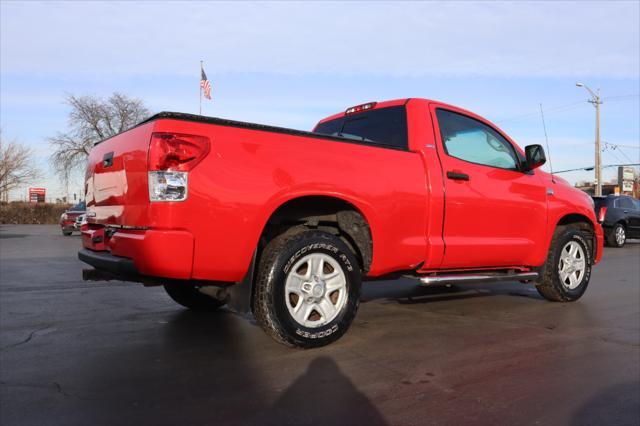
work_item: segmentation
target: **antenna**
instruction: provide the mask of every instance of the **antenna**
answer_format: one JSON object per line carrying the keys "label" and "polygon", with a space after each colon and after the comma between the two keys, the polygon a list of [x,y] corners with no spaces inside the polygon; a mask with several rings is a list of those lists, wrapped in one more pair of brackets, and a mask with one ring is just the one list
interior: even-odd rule
{"label": "antenna", "polygon": [[552,165],[551,156],[549,145],[549,143],[546,126],[543,109],[542,104],[543,103],[539,103],[540,107],[541,116],[544,132],[546,142],[547,152],[548,154],[550,171],[553,177],[553,169]]}

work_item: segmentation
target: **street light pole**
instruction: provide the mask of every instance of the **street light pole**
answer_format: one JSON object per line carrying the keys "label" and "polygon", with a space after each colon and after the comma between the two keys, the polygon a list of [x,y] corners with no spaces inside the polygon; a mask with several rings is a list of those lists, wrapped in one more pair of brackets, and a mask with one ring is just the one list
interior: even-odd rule
{"label": "street light pole", "polygon": [[595,177],[597,181],[595,189],[595,196],[602,196],[602,179],[601,156],[600,126],[600,108],[601,102],[598,90],[598,94],[592,102],[595,106],[596,111],[595,144],[595,167],[596,175]]}
{"label": "street light pole", "polygon": [[590,94],[592,98],[588,101],[595,106],[596,113],[595,134],[595,165],[594,169],[595,173],[595,185],[594,196],[602,196],[602,186],[601,163],[601,152],[600,129],[600,106],[602,103],[599,92],[600,91],[594,92],[587,86],[582,83],[576,83],[576,86],[585,88]]}

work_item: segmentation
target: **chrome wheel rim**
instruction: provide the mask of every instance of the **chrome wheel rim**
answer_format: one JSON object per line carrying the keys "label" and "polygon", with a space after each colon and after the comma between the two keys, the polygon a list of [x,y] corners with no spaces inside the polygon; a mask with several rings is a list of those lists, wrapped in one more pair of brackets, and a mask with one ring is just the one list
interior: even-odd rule
{"label": "chrome wheel rim", "polygon": [[316,328],[324,325],[334,320],[345,306],[348,298],[346,275],[337,261],[330,256],[322,253],[312,253],[301,258],[291,269],[286,279],[285,286],[285,301],[290,315],[300,325],[310,328]]}
{"label": "chrome wheel rim", "polygon": [[558,266],[558,269],[560,280],[565,287],[571,290],[579,286],[583,280],[586,268],[586,260],[584,251],[581,245],[574,241],[570,241],[562,249]]}
{"label": "chrome wheel rim", "polygon": [[615,238],[618,245],[623,245],[626,239],[625,230],[622,226],[618,226],[616,229],[615,234]]}

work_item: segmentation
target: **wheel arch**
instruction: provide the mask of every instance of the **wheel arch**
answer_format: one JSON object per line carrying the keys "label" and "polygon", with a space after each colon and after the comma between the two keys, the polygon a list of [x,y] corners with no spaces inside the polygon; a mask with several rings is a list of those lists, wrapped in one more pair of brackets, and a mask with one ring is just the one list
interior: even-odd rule
{"label": "wheel arch", "polygon": [[622,218],[618,220],[619,221],[614,222],[613,227],[614,227],[619,224],[623,225],[626,231],[628,228],[628,219],[625,217]]}
{"label": "wheel arch", "polygon": [[[372,211],[365,203],[361,203],[346,197],[338,196],[334,194],[310,193],[289,194],[286,198],[278,198],[267,204],[263,211],[262,219],[257,227],[255,240],[251,243],[250,250],[252,254],[242,281],[229,288],[229,307],[242,315],[247,315],[254,311],[255,294],[254,289],[254,284],[261,254],[267,243],[277,236],[287,232],[295,233],[310,229],[327,229],[339,235],[342,230],[342,239],[353,251],[359,262],[364,275],[368,272],[373,260],[373,250],[375,238],[373,234]],[[318,212],[317,207],[334,207],[325,212],[333,221],[320,220]],[[359,224],[358,228],[362,231],[362,235],[355,237],[346,224],[354,222]],[[334,225],[327,227],[327,222]],[[317,220],[313,220],[314,215]]]}
{"label": "wheel arch", "polygon": [[555,228],[562,226],[576,225],[578,227],[583,227],[592,230],[594,229],[594,224],[590,218],[582,214],[578,213],[569,213],[561,217],[557,222]]}
{"label": "wheel arch", "polygon": [[371,223],[367,214],[352,200],[332,194],[302,194],[284,199],[270,210],[263,223],[258,244],[258,252],[270,240],[284,233],[295,233],[310,229],[324,230],[339,236],[351,248],[361,264],[362,271],[366,274],[372,264],[374,241]]}
{"label": "wheel arch", "polygon": [[592,262],[596,256],[597,245],[595,227],[596,225],[589,217],[579,213],[569,213],[559,218],[554,227],[549,239],[549,247],[553,238],[553,234],[562,228],[567,228],[571,227],[579,229],[586,233],[588,243],[591,254]]}

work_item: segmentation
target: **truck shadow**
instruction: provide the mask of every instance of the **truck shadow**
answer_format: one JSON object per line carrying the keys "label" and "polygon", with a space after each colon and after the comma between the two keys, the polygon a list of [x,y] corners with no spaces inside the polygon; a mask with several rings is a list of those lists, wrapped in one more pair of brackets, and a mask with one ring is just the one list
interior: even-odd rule
{"label": "truck shadow", "polygon": [[[261,425],[350,424],[385,425],[385,420],[374,405],[341,370],[334,360],[325,356],[309,357],[312,353],[288,348],[278,344],[262,333],[256,334],[256,327],[231,312],[202,313],[185,310],[169,314],[158,339],[157,330],[144,330],[129,342],[124,341],[107,357],[87,357],[89,384],[85,388],[93,389],[83,402],[83,414],[95,424],[148,424],[165,425],[182,424],[187,418],[189,424]],[[263,365],[272,365],[275,358],[282,367],[276,371],[265,370]],[[101,389],[108,390],[108,396],[101,395]]]}
{"label": "truck shadow", "polygon": [[[304,371],[299,359],[302,352],[279,345],[260,332],[258,338],[265,342],[254,342],[247,348],[248,334],[255,334],[255,326],[229,312],[205,314],[185,310],[172,317],[164,334],[164,353],[170,357],[174,369],[183,369],[182,376],[189,375],[190,381],[180,389],[173,389],[179,395],[199,395],[209,402],[188,409],[190,418],[212,421],[211,413],[215,411],[215,422],[220,424],[284,425],[349,424],[386,425],[384,419],[374,405],[352,382],[341,370],[333,359],[322,355],[310,360]],[[275,378],[264,373],[257,358],[266,357],[257,355],[268,345],[269,357],[276,357],[282,361],[282,369],[278,371]],[[285,390],[273,392],[281,382],[291,383]],[[185,350],[189,361],[185,366]],[[275,386],[266,385],[276,382]]]}
{"label": "truck shadow", "polygon": [[591,399],[587,401],[578,409],[570,423],[573,426],[596,426],[608,424],[609,425],[637,425],[640,421],[640,387],[637,381],[624,383],[609,387],[598,393]]}
{"label": "truck shadow", "polygon": [[370,400],[357,389],[350,379],[343,374],[334,360],[328,357],[321,356],[312,360],[305,373],[298,377],[281,395],[270,408],[266,410],[267,424],[274,425],[294,424],[299,425],[343,425],[347,424],[375,426],[388,424]]}

